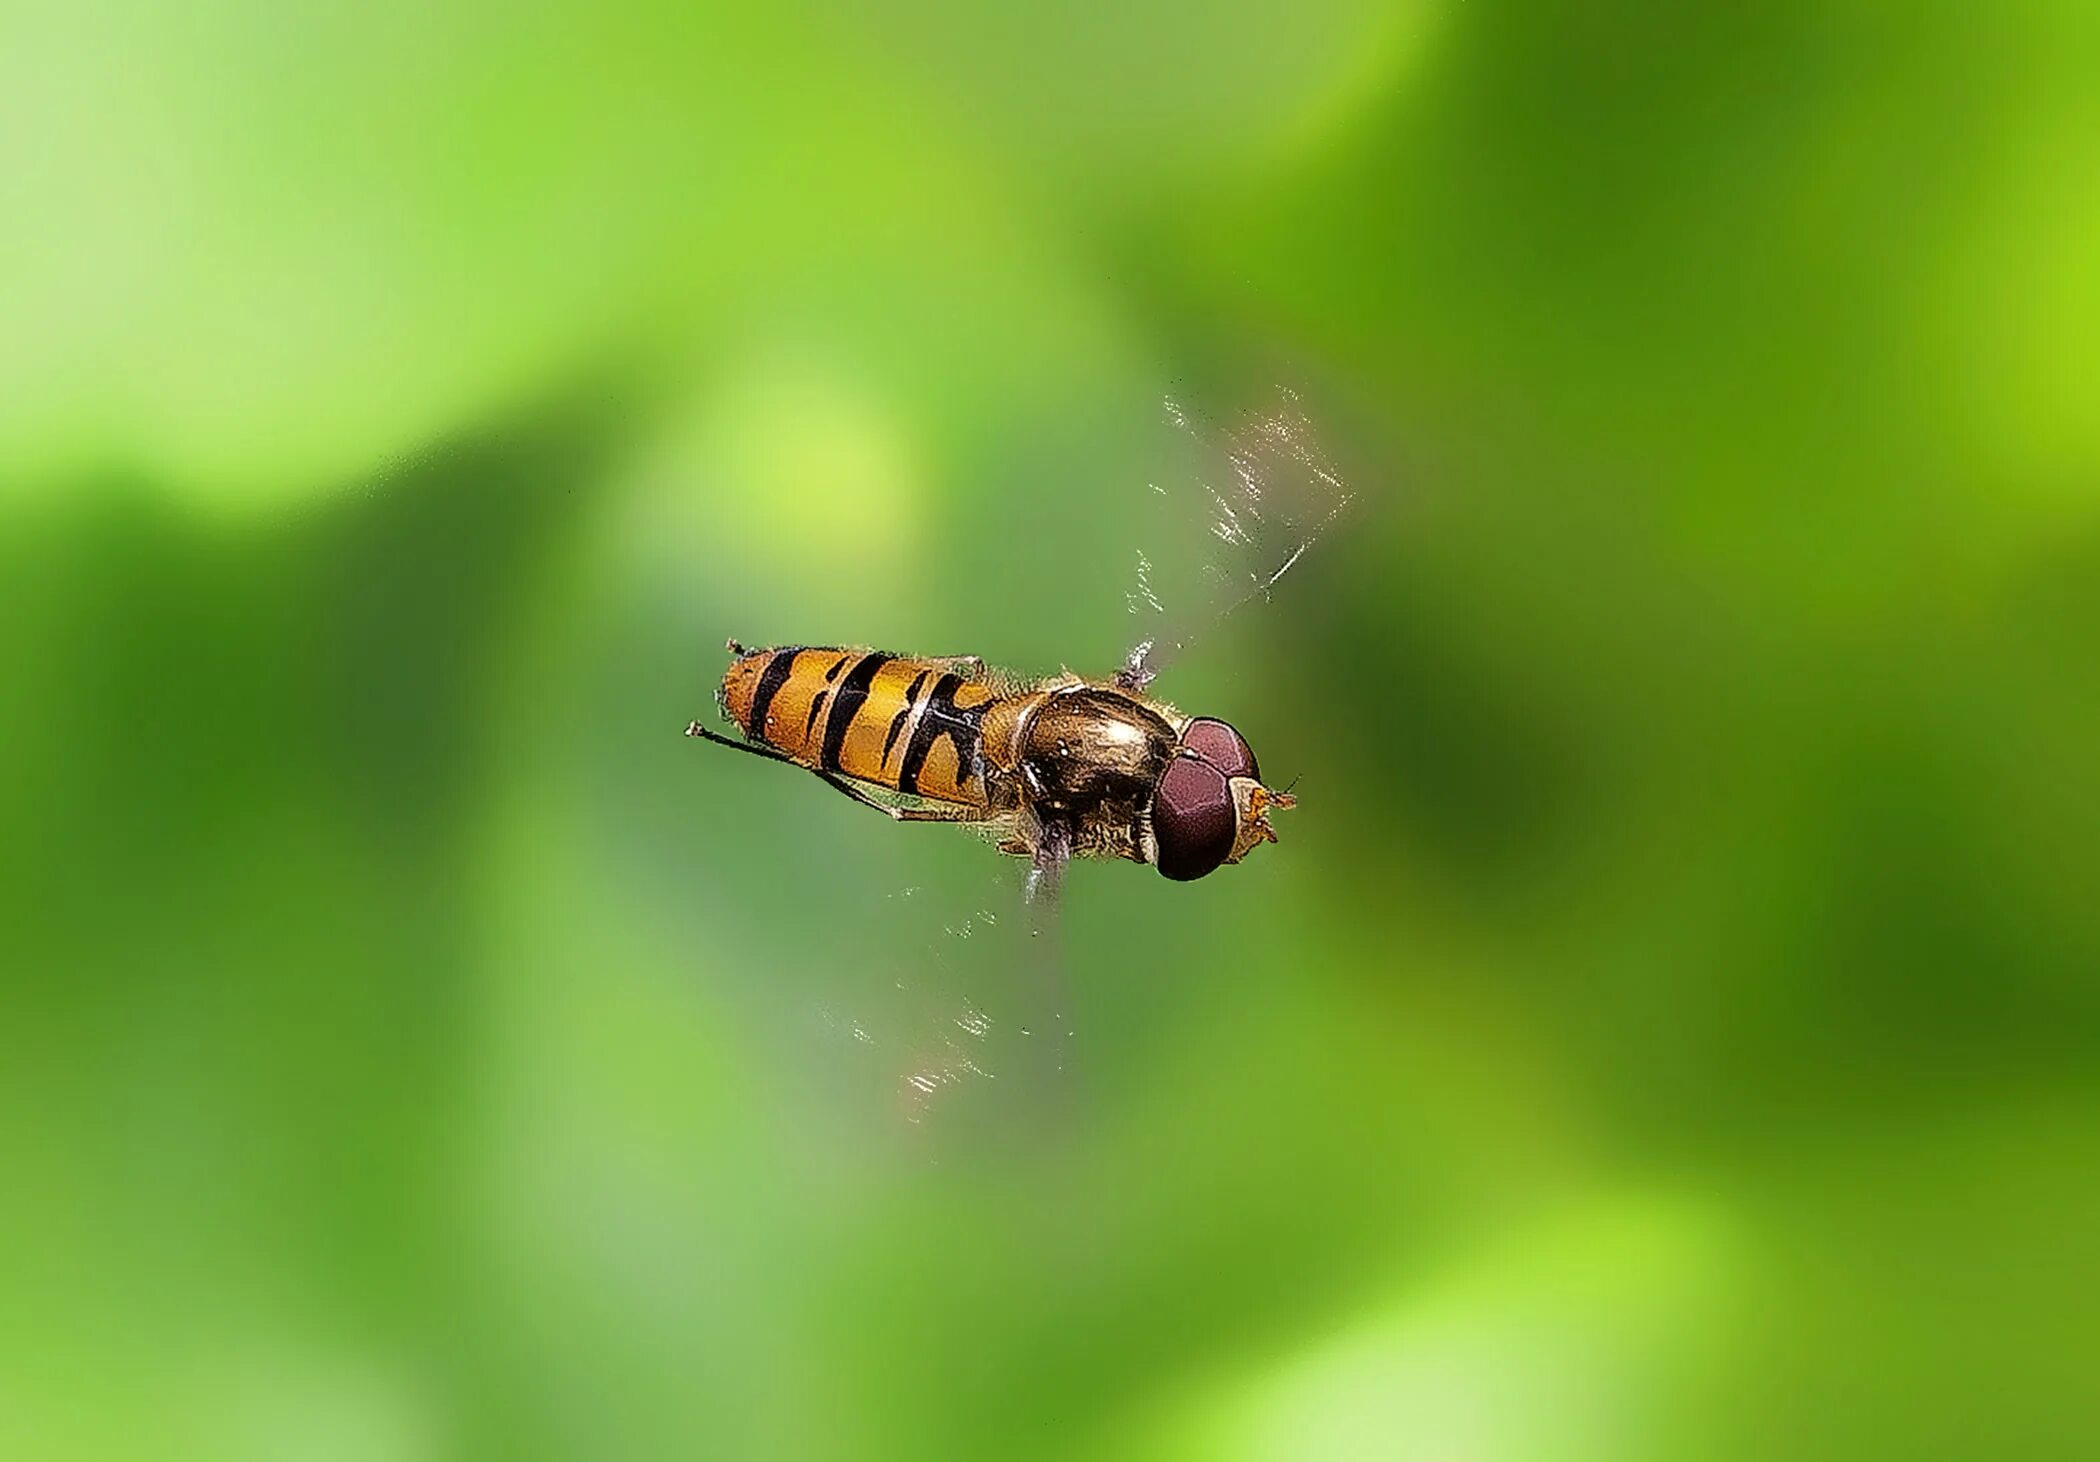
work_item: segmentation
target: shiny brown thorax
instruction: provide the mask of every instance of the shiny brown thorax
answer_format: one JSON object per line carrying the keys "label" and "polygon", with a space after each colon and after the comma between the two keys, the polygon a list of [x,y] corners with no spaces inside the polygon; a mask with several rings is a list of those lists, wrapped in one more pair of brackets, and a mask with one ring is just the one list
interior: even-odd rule
{"label": "shiny brown thorax", "polygon": [[904,657],[859,649],[790,647],[745,653],[728,666],[720,689],[721,706],[750,739],[803,765],[935,802],[1062,822],[1072,833],[1073,853],[1151,861],[1147,816],[1153,794],[1187,720],[1170,707],[1131,691],[1069,675],[1023,687],[998,684],[974,662]]}
{"label": "shiny brown thorax", "polygon": [[1029,806],[1041,817],[1058,819],[1072,828],[1074,852],[1149,861],[1147,822],[1155,786],[1175,751],[1177,728],[1171,710],[1122,690],[1075,681],[1023,696],[1009,748],[1011,772]]}

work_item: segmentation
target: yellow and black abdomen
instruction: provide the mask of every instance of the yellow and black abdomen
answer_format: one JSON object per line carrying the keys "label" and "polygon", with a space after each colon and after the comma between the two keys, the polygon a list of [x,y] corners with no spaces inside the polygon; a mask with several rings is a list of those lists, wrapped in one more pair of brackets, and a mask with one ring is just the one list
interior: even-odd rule
{"label": "yellow and black abdomen", "polygon": [[1000,697],[995,688],[956,673],[944,662],[845,648],[786,647],[746,653],[729,665],[720,689],[723,708],[750,740],[778,750],[800,764],[943,802],[985,806],[983,725],[987,708]]}

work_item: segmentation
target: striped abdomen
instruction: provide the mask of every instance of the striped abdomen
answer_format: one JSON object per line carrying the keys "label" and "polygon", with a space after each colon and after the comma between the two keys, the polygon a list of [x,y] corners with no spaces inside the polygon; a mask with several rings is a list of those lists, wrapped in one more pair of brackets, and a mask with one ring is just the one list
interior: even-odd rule
{"label": "striped abdomen", "polygon": [[729,666],[721,686],[722,707],[751,740],[774,748],[802,764],[944,802],[985,805],[983,726],[986,710],[1000,696],[992,687],[948,670],[945,663],[852,649],[791,647],[746,653]]}

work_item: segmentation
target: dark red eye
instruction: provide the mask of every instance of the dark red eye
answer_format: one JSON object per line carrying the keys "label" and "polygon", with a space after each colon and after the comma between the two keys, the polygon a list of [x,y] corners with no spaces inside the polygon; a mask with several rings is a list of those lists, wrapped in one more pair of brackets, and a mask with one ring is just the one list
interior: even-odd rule
{"label": "dark red eye", "polygon": [[1196,718],[1187,723],[1180,744],[1217,768],[1228,777],[1244,776],[1259,779],[1258,766],[1249,746],[1231,725],[1213,718]]}
{"label": "dark red eye", "polygon": [[1151,817],[1157,846],[1156,863],[1160,872],[1172,880],[1184,881],[1201,878],[1222,864],[1235,842],[1236,818],[1233,797],[1225,774],[1213,765],[1193,757],[1179,756],[1171,762],[1157,785]]}

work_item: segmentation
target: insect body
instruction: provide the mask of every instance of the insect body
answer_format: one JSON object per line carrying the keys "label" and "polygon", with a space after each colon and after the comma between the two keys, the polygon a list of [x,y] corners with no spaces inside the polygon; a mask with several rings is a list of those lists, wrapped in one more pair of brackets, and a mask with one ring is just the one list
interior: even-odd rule
{"label": "insect body", "polygon": [[1265,787],[1246,741],[1223,720],[1188,717],[1144,694],[1145,673],[1134,664],[1105,682],[1067,674],[1031,683],[990,672],[976,658],[915,658],[862,649],[793,647],[748,651],[734,642],[718,700],[746,739],[734,742],[694,721],[687,734],[804,767],[841,792],[898,820],[967,823],[996,833],[1003,851],[1033,858],[1038,872],[1053,878],[1068,856],[1116,857],[1154,866],[1172,880],[1197,879],[1274,837],[1266,814],[1295,800]]}

